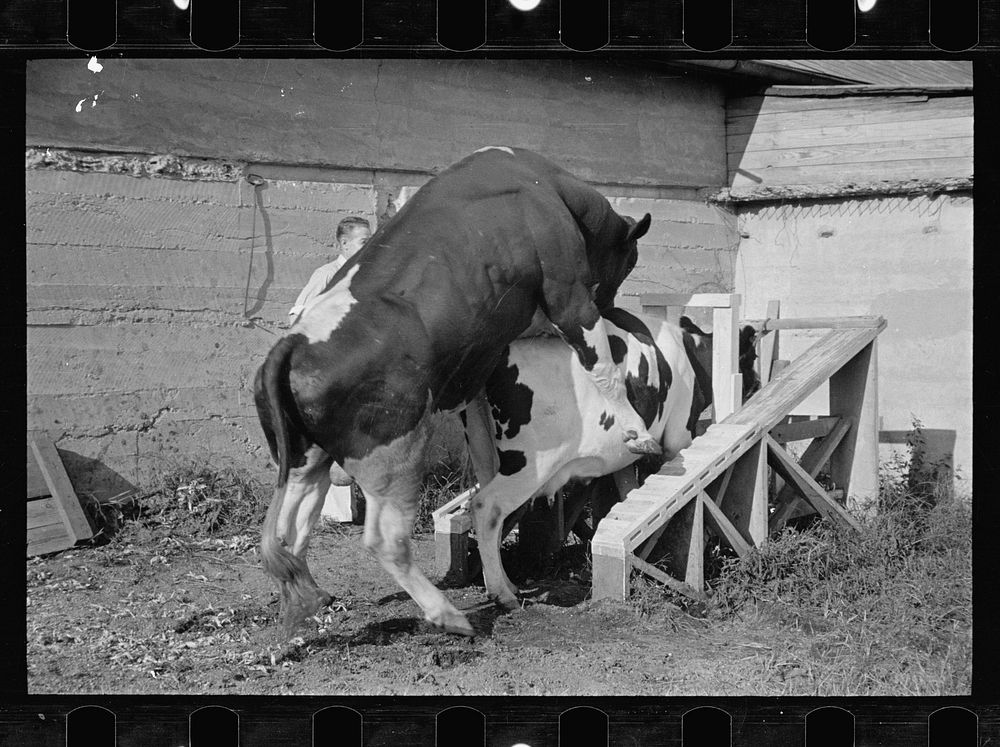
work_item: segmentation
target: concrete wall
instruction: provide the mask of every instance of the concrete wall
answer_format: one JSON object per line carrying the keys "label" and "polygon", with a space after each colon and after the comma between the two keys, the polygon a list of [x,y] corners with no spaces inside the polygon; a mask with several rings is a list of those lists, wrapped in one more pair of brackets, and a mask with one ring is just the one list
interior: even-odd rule
{"label": "concrete wall", "polygon": [[[954,465],[968,478],[972,469],[972,196],[968,193],[932,196],[892,197],[746,206],[739,208],[739,224],[742,235],[736,273],[736,292],[744,294],[746,318],[763,318],[768,299],[780,299],[782,317],[864,315],[881,315],[889,322],[878,343],[879,403],[884,458],[892,446],[903,444],[916,416],[927,430],[929,457],[954,455]],[[783,331],[780,338],[781,358],[794,358],[823,332]],[[800,407],[800,413],[824,414],[827,394],[826,386]]]}
{"label": "concrete wall", "polygon": [[[288,308],[314,268],[326,260],[336,222],[346,214],[362,214],[377,224],[435,172],[484,144],[507,143],[536,149],[594,182],[624,214],[653,213],[654,223],[625,294],[654,290],[730,290],[737,238],[735,218],[723,208],[707,205],[703,196],[725,184],[723,91],[708,82],[664,77],[635,67],[580,62],[300,61],[106,60],[101,74],[90,73],[82,61],[48,60],[28,64],[26,187],[27,213],[28,428],[49,431],[61,450],[77,488],[104,495],[187,458],[235,461],[262,473],[269,467],[251,398],[252,375],[286,322]],[[434,459],[456,453],[462,443],[452,421],[442,421]],[[266,185],[256,194],[244,178],[248,172],[263,176]]]}

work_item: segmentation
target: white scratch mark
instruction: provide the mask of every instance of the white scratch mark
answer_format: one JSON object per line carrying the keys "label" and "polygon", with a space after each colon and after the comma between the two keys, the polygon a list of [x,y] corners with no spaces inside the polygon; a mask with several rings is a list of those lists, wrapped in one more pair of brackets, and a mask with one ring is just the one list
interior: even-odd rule
{"label": "white scratch mark", "polygon": [[285,96],[285,90],[284,88],[280,88],[280,96],[283,97]]}
{"label": "white scratch mark", "polygon": [[305,114],[305,110],[300,110],[295,113],[295,116],[300,116]]}
{"label": "white scratch mark", "polygon": [[350,82],[341,88],[341,93],[345,92],[345,90],[353,85],[353,82]]}
{"label": "white scratch mark", "polygon": [[80,113],[82,110],[82,105],[85,100],[86,102],[86,98],[79,100],[75,108],[75,112]]}
{"label": "white scratch mark", "polygon": [[475,153],[479,153],[484,152],[490,150],[499,150],[507,153],[511,155],[515,155],[513,151],[510,147],[504,146],[487,146],[476,150]]}
{"label": "white scratch mark", "polygon": [[96,74],[102,71],[104,66],[100,63],[98,61],[96,56],[92,56],[89,61],[87,66],[89,70]]}
{"label": "white scratch mark", "polygon": [[586,82],[592,82],[592,77],[590,76],[585,76],[585,78],[584,78]]}

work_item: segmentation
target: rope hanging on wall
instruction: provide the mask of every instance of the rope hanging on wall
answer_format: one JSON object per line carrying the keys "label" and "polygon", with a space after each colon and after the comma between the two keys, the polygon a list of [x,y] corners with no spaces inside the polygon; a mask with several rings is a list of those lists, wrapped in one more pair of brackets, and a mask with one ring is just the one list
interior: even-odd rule
{"label": "rope hanging on wall", "polygon": [[265,180],[260,176],[251,173],[246,175],[246,181],[254,187],[254,194],[252,220],[251,243],[247,278],[245,291],[243,315],[246,317],[249,311],[248,305],[249,291],[251,280],[255,246],[257,207],[260,198],[260,188],[265,184]]}

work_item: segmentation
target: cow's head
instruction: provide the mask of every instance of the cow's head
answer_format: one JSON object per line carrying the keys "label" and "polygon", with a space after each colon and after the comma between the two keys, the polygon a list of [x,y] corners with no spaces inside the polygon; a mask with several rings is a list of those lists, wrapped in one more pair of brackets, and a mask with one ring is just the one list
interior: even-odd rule
{"label": "cow's head", "polygon": [[[756,330],[750,325],[746,325],[740,329],[738,361],[739,370],[742,375],[742,397],[744,402],[760,389],[760,380],[754,367],[757,357],[755,348],[756,340]],[[691,347],[700,367],[705,372],[700,383],[702,389],[707,389],[705,396],[711,398],[712,354],[712,334],[704,332],[686,316],[682,316],[679,325],[693,343]]]}
{"label": "cow's head", "polygon": [[624,236],[612,250],[594,259],[597,266],[591,267],[593,276],[597,282],[594,294],[594,301],[599,310],[603,311],[612,306],[616,295],[621,285],[635,266],[638,258],[637,242],[649,229],[651,222],[651,215],[647,213],[640,221],[624,215],[626,230]]}

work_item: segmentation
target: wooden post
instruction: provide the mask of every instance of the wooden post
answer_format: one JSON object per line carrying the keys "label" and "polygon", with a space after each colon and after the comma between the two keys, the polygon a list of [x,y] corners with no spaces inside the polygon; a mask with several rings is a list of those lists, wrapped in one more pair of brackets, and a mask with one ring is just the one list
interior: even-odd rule
{"label": "wooden post", "polygon": [[741,534],[745,541],[752,545],[757,546],[767,540],[767,472],[766,453],[760,440],[734,463],[728,487],[720,502],[720,509]]}
{"label": "wooden post", "polygon": [[[765,335],[760,341],[759,368],[759,377],[762,388],[771,380],[771,372],[773,361],[779,357],[778,331],[774,330]],[[766,315],[768,319],[778,319],[780,312],[780,301],[772,300],[767,303]]]}
{"label": "wooden post", "polygon": [[592,557],[592,600],[607,598],[625,601],[628,596],[631,567],[628,558],[631,554],[625,552],[623,547],[617,546],[614,555],[600,553],[595,551]]}
{"label": "wooden post", "polygon": [[857,515],[873,510],[878,494],[878,402],[877,379],[877,339],[871,342],[830,378],[830,413],[852,419],[851,426],[830,458],[830,473],[836,487],[845,490],[847,508]]}
{"label": "wooden post", "polygon": [[694,515],[691,528],[690,542],[689,542],[685,575],[685,583],[699,592],[704,592],[704,501],[695,499],[694,504]]}
{"label": "wooden post", "polygon": [[713,355],[712,368],[714,415],[715,422],[721,422],[738,408],[741,403],[742,381],[738,366],[739,328],[739,296],[734,294],[732,298],[732,304],[727,308],[713,308],[712,351]]}

